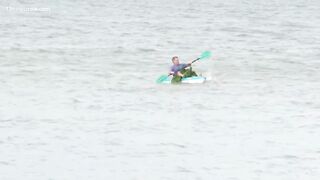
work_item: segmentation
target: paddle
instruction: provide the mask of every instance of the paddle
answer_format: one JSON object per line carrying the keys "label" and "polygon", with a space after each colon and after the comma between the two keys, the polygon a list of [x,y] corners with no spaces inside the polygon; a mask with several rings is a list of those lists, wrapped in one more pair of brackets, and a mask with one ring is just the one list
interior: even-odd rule
{"label": "paddle", "polygon": [[170,74],[168,75],[161,75],[157,80],[156,82],[158,83],[162,83],[164,81],[169,77],[167,76],[170,76]]}
{"label": "paddle", "polygon": [[[211,57],[211,52],[209,51],[204,51],[200,56],[200,57],[192,61],[191,64],[192,64],[197,61],[209,58]],[[170,74],[168,75],[162,75],[158,78],[156,82],[159,83],[161,83],[167,79]]]}
{"label": "paddle", "polygon": [[211,52],[210,51],[206,51],[202,53],[200,57],[194,60],[193,60],[191,64],[199,60],[201,60],[206,59],[211,57]]}

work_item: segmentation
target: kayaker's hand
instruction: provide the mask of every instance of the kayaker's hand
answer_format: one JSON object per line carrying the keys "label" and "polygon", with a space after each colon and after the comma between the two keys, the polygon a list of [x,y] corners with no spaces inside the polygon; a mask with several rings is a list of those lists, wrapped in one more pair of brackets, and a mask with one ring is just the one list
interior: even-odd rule
{"label": "kayaker's hand", "polygon": [[183,75],[179,70],[177,74],[181,77],[185,76]]}

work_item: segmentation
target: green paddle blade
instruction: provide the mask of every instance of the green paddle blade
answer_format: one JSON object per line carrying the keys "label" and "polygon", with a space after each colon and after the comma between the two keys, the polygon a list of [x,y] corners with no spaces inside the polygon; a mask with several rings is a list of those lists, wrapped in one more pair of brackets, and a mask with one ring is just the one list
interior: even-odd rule
{"label": "green paddle blade", "polygon": [[158,83],[162,83],[164,81],[168,78],[168,75],[161,75],[157,80],[156,82]]}
{"label": "green paddle blade", "polygon": [[211,56],[211,52],[210,51],[207,51],[203,52],[199,58],[199,60],[206,59],[206,58],[210,58]]}

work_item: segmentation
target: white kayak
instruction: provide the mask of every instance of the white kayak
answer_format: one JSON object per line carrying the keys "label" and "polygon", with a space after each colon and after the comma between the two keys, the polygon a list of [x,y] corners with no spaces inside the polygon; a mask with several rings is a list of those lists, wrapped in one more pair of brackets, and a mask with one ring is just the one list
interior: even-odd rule
{"label": "white kayak", "polygon": [[[198,76],[194,76],[192,77],[182,78],[181,83],[188,84],[200,84],[205,82],[207,78],[206,77]],[[170,76],[168,77],[160,83],[163,84],[171,84],[171,81],[172,77]]]}

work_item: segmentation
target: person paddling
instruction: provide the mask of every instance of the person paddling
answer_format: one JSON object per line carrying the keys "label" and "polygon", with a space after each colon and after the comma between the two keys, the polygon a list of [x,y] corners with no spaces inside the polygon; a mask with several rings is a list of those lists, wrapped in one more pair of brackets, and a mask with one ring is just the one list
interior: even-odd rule
{"label": "person paddling", "polygon": [[[180,83],[184,77],[183,81],[184,83],[184,80],[188,79],[190,79],[186,77],[198,76],[197,75],[193,70],[192,72],[191,64],[201,60],[210,58],[211,56],[211,52],[209,51],[204,51],[198,58],[194,60],[187,64],[180,64],[179,62],[179,58],[176,56],[173,57],[172,60],[173,65],[170,70],[170,73],[166,75],[162,75],[158,78],[156,82],[159,84],[166,83],[170,83],[168,82],[175,83]],[[206,78],[203,77],[201,83],[205,81]],[[170,76],[173,75],[173,77],[170,81],[169,75]],[[196,77],[194,77],[198,79],[199,77],[200,76]]]}
{"label": "person paddling", "polygon": [[180,83],[182,79],[183,78],[195,76],[197,76],[197,74],[193,71],[192,70],[191,66],[192,62],[188,63],[187,64],[183,63],[180,64],[179,59],[177,56],[173,56],[172,59],[173,67],[172,65],[170,71],[169,75],[173,75],[173,77],[171,81],[171,83]]}

